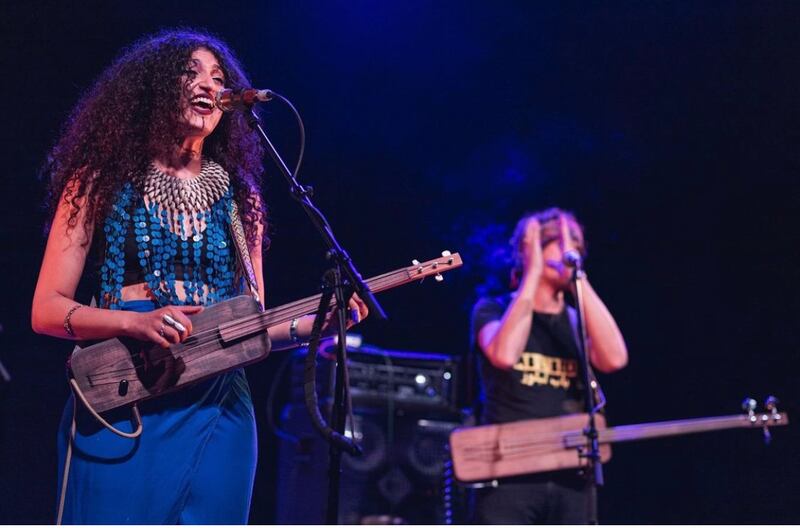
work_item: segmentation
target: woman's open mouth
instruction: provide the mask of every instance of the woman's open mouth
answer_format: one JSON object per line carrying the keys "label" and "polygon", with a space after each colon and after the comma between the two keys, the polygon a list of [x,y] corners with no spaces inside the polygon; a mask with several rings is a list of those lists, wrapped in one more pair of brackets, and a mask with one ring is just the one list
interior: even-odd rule
{"label": "woman's open mouth", "polygon": [[212,99],[207,95],[202,94],[193,96],[189,101],[191,108],[196,112],[202,115],[208,115],[212,114],[214,109],[215,105]]}

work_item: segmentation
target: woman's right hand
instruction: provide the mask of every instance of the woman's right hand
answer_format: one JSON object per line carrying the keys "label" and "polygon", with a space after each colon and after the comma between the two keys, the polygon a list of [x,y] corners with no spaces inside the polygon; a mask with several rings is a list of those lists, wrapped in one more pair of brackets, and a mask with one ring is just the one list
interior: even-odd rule
{"label": "woman's right hand", "polygon": [[526,225],[525,234],[522,243],[522,250],[524,261],[523,275],[538,278],[542,273],[544,264],[543,255],[541,244],[541,226],[539,220],[531,216]]}
{"label": "woman's right hand", "polygon": [[[152,311],[141,313],[130,313],[131,322],[126,334],[139,340],[152,342],[166,349],[171,345],[184,341],[192,333],[192,324],[187,315],[197,314],[203,310],[203,306],[176,306],[170,305]],[[186,330],[178,331],[177,327],[166,323],[170,320],[164,316],[170,317]]]}

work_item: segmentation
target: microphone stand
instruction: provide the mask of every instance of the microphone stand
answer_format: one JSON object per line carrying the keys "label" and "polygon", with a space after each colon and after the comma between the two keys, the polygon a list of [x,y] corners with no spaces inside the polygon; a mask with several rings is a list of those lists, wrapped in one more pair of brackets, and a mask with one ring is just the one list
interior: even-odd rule
{"label": "microphone stand", "polygon": [[584,297],[582,281],[585,277],[585,272],[582,267],[582,262],[578,259],[573,265],[572,281],[575,287],[574,292],[577,306],[579,333],[579,353],[582,369],[582,375],[585,392],[585,404],[588,415],[588,424],[584,432],[587,439],[587,446],[583,455],[587,460],[587,486],[588,490],[587,509],[588,524],[598,525],[597,487],[604,485],[603,469],[600,454],[598,436],[596,425],[596,408],[587,348],[588,338],[586,327]]}
{"label": "microphone stand", "polygon": [[[346,398],[350,390],[345,387],[347,381],[346,366],[346,326],[349,296],[345,297],[345,293],[357,293],[367,306],[370,312],[385,321],[387,316],[357,270],[348,254],[337,241],[326,218],[310,199],[312,192],[311,188],[299,184],[294,175],[285,163],[262,127],[258,116],[250,105],[246,109],[245,115],[251,128],[259,134],[267,151],[287,181],[292,196],[301,206],[319,232],[327,248],[326,258],[333,263],[333,291],[336,297],[336,309],[338,316],[338,340],[334,401],[331,415],[333,427],[341,439],[344,435],[346,415]],[[329,476],[326,523],[331,525],[338,523],[342,446],[329,438]],[[271,94],[291,106],[285,98],[273,92]],[[353,444],[355,455],[360,450]]]}

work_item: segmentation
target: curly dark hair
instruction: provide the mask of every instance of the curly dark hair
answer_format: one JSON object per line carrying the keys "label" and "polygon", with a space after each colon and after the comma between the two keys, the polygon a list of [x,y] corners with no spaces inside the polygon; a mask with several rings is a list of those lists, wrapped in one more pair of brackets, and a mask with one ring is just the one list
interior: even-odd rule
{"label": "curly dark hair", "polygon": [[[117,193],[125,183],[144,173],[154,159],[168,157],[180,143],[182,80],[193,52],[203,47],[214,54],[225,76],[227,88],[241,88],[251,85],[240,64],[226,44],[206,32],[178,28],[144,37],[126,49],[82,97],[65,124],[59,139],[50,152],[42,173],[49,180],[48,203],[51,220],[61,200],[70,204],[67,230],[75,229],[81,209],[86,208],[84,224],[87,234],[94,221],[106,216]],[[264,170],[262,162],[263,147],[242,113],[225,113],[213,133],[204,140],[204,154],[223,166],[230,174],[235,199],[240,206],[248,243],[252,248],[257,242],[258,223],[266,225],[266,209],[260,198],[260,178]],[[264,228],[264,247],[270,243]]]}

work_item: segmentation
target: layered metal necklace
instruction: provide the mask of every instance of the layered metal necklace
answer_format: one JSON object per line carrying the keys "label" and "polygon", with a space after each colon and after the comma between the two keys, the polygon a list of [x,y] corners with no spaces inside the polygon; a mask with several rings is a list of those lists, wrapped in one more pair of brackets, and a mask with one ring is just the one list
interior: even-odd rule
{"label": "layered metal necklace", "polygon": [[227,193],[230,187],[230,179],[228,173],[218,164],[208,159],[203,159],[201,163],[201,171],[197,176],[182,178],[167,174],[158,169],[155,165],[151,164],[141,184],[142,191],[147,202],[158,204],[161,208],[188,213],[208,210],[214,204]]}

